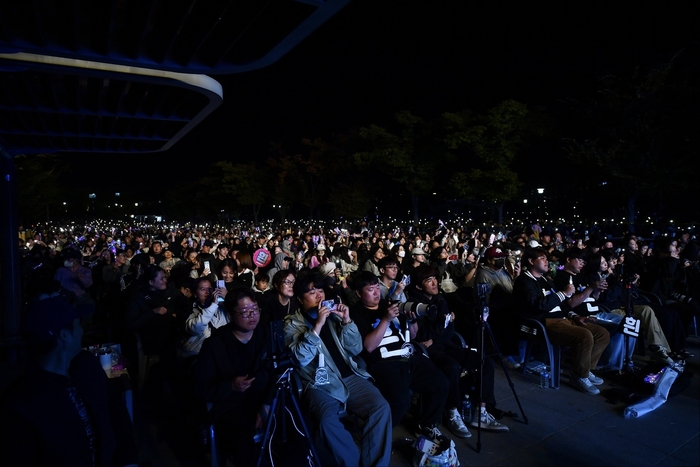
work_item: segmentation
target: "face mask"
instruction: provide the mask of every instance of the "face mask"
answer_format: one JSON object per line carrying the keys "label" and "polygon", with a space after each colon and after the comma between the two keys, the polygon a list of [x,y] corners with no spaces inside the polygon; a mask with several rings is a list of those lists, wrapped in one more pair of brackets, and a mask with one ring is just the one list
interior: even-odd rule
{"label": "face mask", "polygon": [[67,268],[72,268],[73,266],[73,261],[66,260],[65,262],[64,260],[64,266]]}
{"label": "face mask", "polygon": [[405,257],[405,251],[399,251],[398,254],[399,257],[401,258]]}

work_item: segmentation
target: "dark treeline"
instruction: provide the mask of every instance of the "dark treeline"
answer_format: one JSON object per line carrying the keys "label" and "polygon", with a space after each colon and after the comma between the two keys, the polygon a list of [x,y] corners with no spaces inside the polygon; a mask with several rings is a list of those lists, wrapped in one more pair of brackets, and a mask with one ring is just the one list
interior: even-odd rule
{"label": "dark treeline", "polygon": [[78,186],[65,184],[68,171],[60,156],[19,156],[20,214],[24,223],[82,216],[127,216],[131,214],[156,214],[172,219],[227,219],[344,218],[379,217],[415,220],[420,217],[457,215],[498,222],[535,216],[542,219],[609,218],[623,219],[630,224],[672,219],[688,223],[696,221],[697,210],[688,211],[687,199],[697,175],[692,169],[698,150],[698,70],[697,51],[695,47],[678,51],[662,64],[636,68],[621,76],[601,76],[594,91],[585,98],[562,100],[547,106],[528,105],[508,99],[482,111],[448,111],[428,120],[407,110],[396,111],[395,120],[383,126],[372,124],[324,136],[269,144],[267,150],[244,157],[223,154],[217,159],[193,154],[191,173],[183,183],[162,179],[144,163],[143,167],[97,173],[95,177],[124,177],[124,193],[97,191],[93,199]]}

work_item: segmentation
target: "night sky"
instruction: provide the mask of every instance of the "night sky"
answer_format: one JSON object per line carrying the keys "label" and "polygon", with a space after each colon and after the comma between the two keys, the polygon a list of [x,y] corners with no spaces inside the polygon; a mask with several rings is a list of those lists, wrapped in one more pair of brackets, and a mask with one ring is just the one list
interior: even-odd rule
{"label": "night sky", "polygon": [[[224,104],[167,152],[124,157],[126,167],[153,173],[154,169],[168,180],[181,181],[205,172],[209,164],[219,160],[245,161],[270,157],[270,142],[279,142],[291,153],[298,147],[301,138],[324,137],[374,123],[383,126],[392,124],[394,112],[405,109],[430,120],[444,112],[469,108],[480,113],[506,99],[515,99],[532,106],[550,107],[562,99],[583,97],[596,88],[598,79],[607,73],[629,76],[636,65],[647,67],[670,60],[674,53],[698,40],[696,14],[690,4],[608,2],[597,4],[513,2],[420,2],[391,0],[370,1],[354,0],[275,64],[261,70],[228,76],[212,76],[223,84]],[[88,187],[127,191],[123,178],[88,180]],[[76,174],[94,173],[94,168],[81,164]],[[72,163],[84,161],[85,154],[67,156]]]}

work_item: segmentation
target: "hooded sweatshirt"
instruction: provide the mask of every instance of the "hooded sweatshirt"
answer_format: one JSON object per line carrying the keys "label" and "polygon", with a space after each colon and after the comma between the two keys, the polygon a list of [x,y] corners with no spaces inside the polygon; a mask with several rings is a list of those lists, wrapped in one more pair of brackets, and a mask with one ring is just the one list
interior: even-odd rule
{"label": "hooded sweatshirt", "polygon": [[285,253],[278,253],[274,259],[273,267],[267,272],[270,283],[272,283],[272,280],[275,273],[284,268],[283,260],[289,256]]}

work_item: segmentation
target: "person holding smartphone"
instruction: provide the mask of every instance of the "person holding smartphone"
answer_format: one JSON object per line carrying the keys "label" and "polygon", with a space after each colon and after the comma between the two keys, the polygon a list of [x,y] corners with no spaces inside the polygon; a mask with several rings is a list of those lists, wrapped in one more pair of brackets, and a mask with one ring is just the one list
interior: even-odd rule
{"label": "person holding smartphone", "polygon": [[264,429],[266,417],[272,403],[275,388],[273,376],[267,363],[267,357],[271,351],[271,341],[268,327],[260,324],[261,313],[253,290],[238,287],[226,296],[225,304],[230,313],[231,322],[203,342],[200,354],[194,367],[194,392],[200,399],[212,404],[210,415],[214,422],[217,432],[218,447],[229,451],[233,457],[235,465],[255,466],[261,446],[254,441],[255,432]]}
{"label": "person holding smartphone", "polygon": [[225,293],[225,289],[214,288],[212,282],[206,277],[201,277],[194,282],[194,289],[195,301],[190,315],[187,319],[185,325],[185,330],[190,337],[185,340],[183,344],[183,355],[185,358],[198,355],[204,340],[211,336],[212,330],[216,329],[229,323],[229,317],[224,308],[219,306],[218,297]]}
{"label": "person holding smartphone", "polygon": [[[391,456],[392,428],[390,407],[379,391],[370,381],[371,377],[367,371],[359,367],[353,358],[363,351],[363,339],[345,304],[337,304],[333,310],[324,303],[323,279],[317,274],[307,273],[295,278],[294,292],[301,309],[285,318],[285,341],[297,360],[298,372],[304,383],[304,393],[311,415],[317,424],[321,442],[331,453],[337,465],[355,465],[374,466],[389,465]],[[340,414],[344,409],[363,419],[360,449],[356,445],[352,435],[345,427],[340,418]]]}
{"label": "person holding smartphone", "polygon": [[380,273],[380,279],[379,284],[382,299],[388,299],[392,301],[397,301],[403,303],[407,301],[404,289],[410,281],[410,276],[403,276],[400,282],[396,280],[398,273],[398,267],[397,260],[390,256],[382,258],[379,262],[378,266]]}

